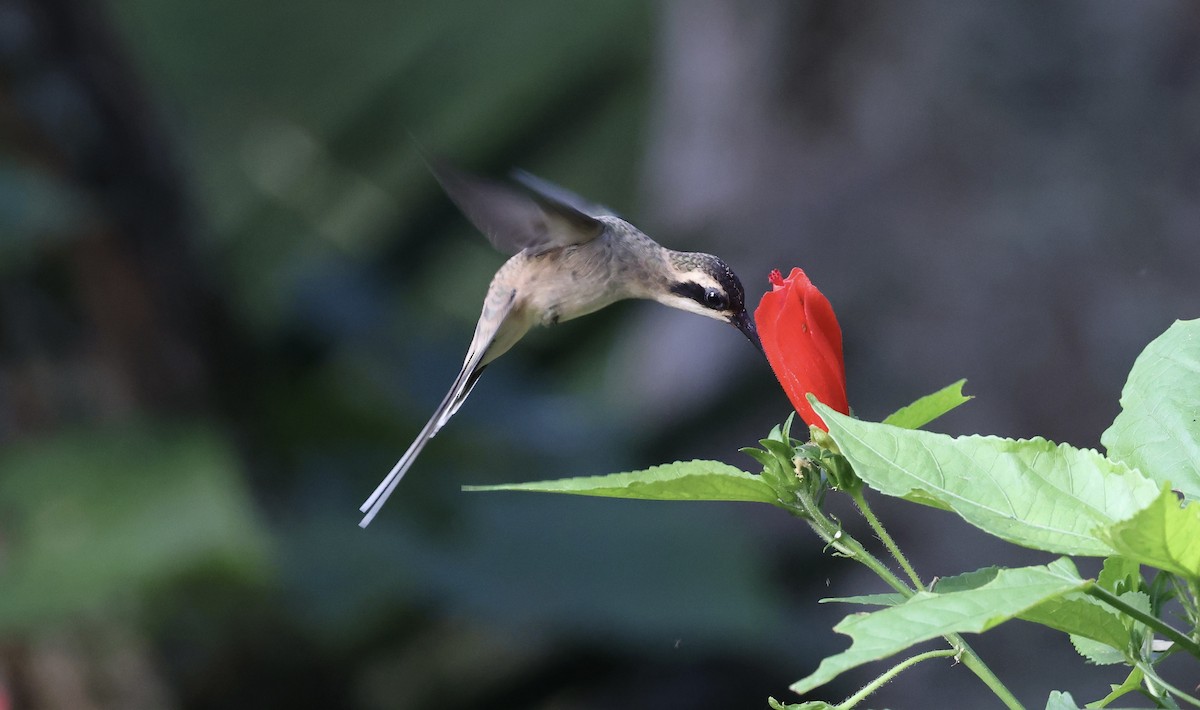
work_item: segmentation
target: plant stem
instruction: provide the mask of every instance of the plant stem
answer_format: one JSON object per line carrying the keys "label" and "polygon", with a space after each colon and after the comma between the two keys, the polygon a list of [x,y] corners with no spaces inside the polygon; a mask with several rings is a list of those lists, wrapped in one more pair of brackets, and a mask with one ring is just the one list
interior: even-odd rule
{"label": "plant stem", "polygon": [[907,558],[887,531],[866,500],[861,487],[850,494],[853,501],[872,529],[893,557],[899,564],[917,589],[923,589],[924,585],[920,577]]}
{"label": "plant stem", "polygon": [[1200,658],[1200,645],[1194,640],[1171,626],[1162,620],[1127,603],[1119,597],[1092,581],[1085,586],[1083,592],[1132,617],[1168,638],[1196,658]]}
{"label": "plant stem", "polygon": [[[792,512],[804,518],[819,537],[842,554],[866,566],[887,584],[907,599],[912,597],[917,591],[910,587],[877,558],[866,550],[856,539],[842,531],[807,495],[797,495],[801,510]],[[944,637],[967,668],[971,670],[996,696],[1010,710],[1024,710],[1023,706],[959,634],[949,634]],[[917,583],[920,590],[919,577]]]}
{"label": "plant stem", "polygon": [[980,678],[1005,706],[1011,710],[1024,710],[1024,707],[959,634],[949,634],[944,637],[957,649],[964,664]]}
{"label": "plant stem", "polygon": [[1112,690],[1108,695],[1101,699],[1088,705],[1097,708],[1106,708],[1110,704],[1125,695],[1131,692],[1140,692],[1141,687],[1144,676],[1142,671],[1139,667],[1135,666],[1131,668],[1129,676],[1119,685],[1115,685],[1111,686]]}
{"label": "plant stem", "polygon": [[1200,591],[1194,579],[1187,579],[1185,583],[1181,583],[1176,577],[1176,584],[1182,588],[1177,595],[1184,608],[1189,621],[1192,625],[1194,635],[1200,628],[1200,609],[1196,606],[1200,600]]}
{"label": "plant stem", "polygon": [[912,597],[914,591],[877,558],[871,554],[855,539],[842,531],[840,527],[827,517],[821,509],[805,495],[797,496],[808,523],[821,539],[847,557],[854,559],[870,569],[887,584],[906,598]]}
{"label": "plant stem", "polygon": [[1200,700],[1180,690],[1164,680],[1155,672],[1150,664],[1139,661],[1136,666],[1142,672],[1145,677],[1150,679],[1159,685],[1173,695],[1183,700],[1196,707],[1200,708]]}
{"label": "plant stem", "polygon": [[843,534],[830,533],[819,524],[810,520],[810,525],[817,534],[829,545],[848,558],[853,559],[866,566],[887,584],[906,598],[911,597],[915,591],[898,577],[885,565],[861,546],[853,537]]}
{"label": "plant stem", "polygon": [[957,652],[953,649],[940,649],[923,653],[906,659],[882,674],[841,703],[835,706],[835,710],[849,710],[895,677],[901,672],[925,660],[940,657],[953,657]]}

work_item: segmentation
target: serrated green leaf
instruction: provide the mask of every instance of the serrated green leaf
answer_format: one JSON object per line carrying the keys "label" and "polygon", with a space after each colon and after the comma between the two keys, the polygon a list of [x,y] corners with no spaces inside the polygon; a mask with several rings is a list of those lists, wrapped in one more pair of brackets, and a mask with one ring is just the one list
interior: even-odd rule
{"label": "serrated green leaf", "polygon": [[1115,594],[1121,594],[1127,591],[1135,591],[1141,588],[1142,582],[1139,563],[1131,558],[1119,555],[1114,555],[1105,559],[1102,570],[1097,578],[1098,585]]}
{"label": "serrated green leaf", "polygon": [[992,581],[1003,567],[992,566],[977,570],[937,580],[932,589],[935,593],[943,594],[974,589],[982,586]]}
{"label": "serrated green leaf", "polygon": [[1089,662],[1095,665],[1111,665],[1125,662],[1126,657],[1123,652],[1108,645],[1085,637],[1072,634],[1069,638],[1075,650]]}
{"label": "serrated green leaf", "polygon": [[661,465],[638,471],[533,482],[462,487],[467,491],[527,491],[650,500],[725,501],[758,502],[776,504],[777,499],[772,488],[759,477],[717,461],[694,460]]}
{"label": "serrated green leaf", "polygon": [[1022,546],[1059,553],[1106,556],[1115,552],[1107,540],[1099,537],[1096,530],[1128,517],[1152,501],[1158,492],[1154,483],[1128,467],[1108,460],[1093,450],[1078,449],[1040,439],[1016,440],[977,436],[955,437],[855,420],[816,402],[815,407],[829,427],[830,434],[863,481],[882,493],[953,511],[972,524],[996,536]]}
{"label": "serrated green leaf", "polygon": [[985,631],[1059,595],[1082,588],[1087,582],[1080,578],[1069,560],[1061,559],[1044,566],[999,570],[992,581],[978,588],[947,594],[919,592],[902,604],[870,613],[850,615],[833,629],[854,639],[849,649],[823,660],[815,673],[790,686],[794,692],[805,693],[829,681],[848,669],[893,655],[912,645],[951,633]]}
{"label": "serrated green leaf", "polygon": [[1045,710],[1079,710],[1078,706],[1069,692],[1059,691],[1052,691],[1049,695]]}
{"label": "serrated green leaf", "polygon": [[[1023,620],[1037,623],[1068,633],[1076,633],[1119,648],[1124,648],[1128,645],[1129,635],[1122,618],[1105,605],[1083,594],[1069,593],[1048,600],[1032,607],[1018,616]],[[932,591],[939,594],[947,594],[980,588],[993,581],[1004,568],[988,567],[963,574],[938,580]]]}
{"label": "serrated green leaf", "polygon": [[[1140,591],[1129,591],[1118,595],[1123,602],[1148,615],[1152,615],[1151,602],[1148,594]],[[1123,614],[1121,618],[1127,628],[1140,635],[1148,632],[1148,626],[1130,616]]]}
{"label": "serrated green leaf", "polygon": [[898,593],[881,593],[879,594],[863,595],[842,597],[826,598],[820,599],[817,603],[844,603],[871,606],[883,606],[888,607],[903,603],[906,598]]}
{"label": "serrated green leaf", "polygon": [[1128,618],[1114,611],[1106,605],[1082,593],[1070,593],[1044,601],[1021,613],[1021,619],[1043,625],[1070,634],[1086,638],[1115,649],[1121,652],[1130,647],[1130,632],[1127,624]]}
{"label": "serrated green leaf", "polygon": [[1118,553],[1138,562],[1194,579],[1200,578],[1200,502],[1193,501],[1181,508],[1178,496],[1170,489],[1165,487],[1152,503],[1129,518],[1108,526],[1098,532]]}
{"label": "serrated green leaf", "polygon": [[972,399],[973,398],[962,394],[962,388],[966,381],[962,379],[936,392],[925,396],[898,410],[884,419],[883,423],[907,429],[918,429]]}
{"label": "serrated green leaf", "polygon": [[1190,499],[1200,498],[1200,319],[1187,321],[1177,321],[1163,334],[1150,343],[1136,360],[1121,394],[1121,412],[1100,439],[1110,458],[1126,463],[1160,484],[1170,483]]}

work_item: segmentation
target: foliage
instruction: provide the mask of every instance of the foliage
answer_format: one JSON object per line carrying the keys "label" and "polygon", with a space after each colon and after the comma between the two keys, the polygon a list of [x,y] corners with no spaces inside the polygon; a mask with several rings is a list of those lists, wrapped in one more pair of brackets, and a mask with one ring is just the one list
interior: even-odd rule
{"label": "foliage", "polygon": [[236,456],[220,436],[202,426],[125,425],[64,433],[11,446],[0,458],[0,508],[3,512],[4,563],[0,568],[0,632],[27,631],[62,619],[138,602],[143,592],[201,567],[228,578],[254,582],[262,578],[271,542],[254,515]]}
{"label": "foliage", "polygon": [[[1087,707],[1105,707],[1128,693],[1141,692],[1159,707],[1200,704],[1186,683],[1173,684],[1158,673],[1158,664],[1170,655],[1187,654],[1200,664],[1200,484],[1200,320],[1178,322],[1148,346],[1133,368],[1121,398],[1122,411],[1103,438],[1108,455],[1040,439],[1015,440],[984,436],[951,437],[915,429],[965,402],[960,382],[904,408],[881,423],[859,421],[812,400],[829,433],[812,426],[808,444],[790,437],[791,418],[748,453],[763,466],[756,486],[750,474],[719,463],[696,461],[612,476],[484,487],[676,500],[755,500],[781,506],[807,522],[832,552],[868,566],[893,592],[825,600],[884,608],[849,615],[833,629],[851,637],[852,645],[791,686],[796,693],[808,693],[852,667],[890,657],[941,636],[949,647],[911,654],[839,705],[813,701],[791,706],[770,698],[771,708],[852,707],[906,668],[931,658],[954,654],[1010,708],[1021,704],[958,634],[982,632],[1015,618],[1066,632],[1086,663],[1127,665],[1129,675],[1106,696]],[[1015,568],[989,566],[928,585],[915,571],[867,504],[863,488],[952,512],[989,534],[1017,545],[1059,554],[1105,558],[1097,579],[1082,578],[1068,556],[1043,565]],[[903,573],[898,575],[824,511],[824,500],[831,491],[850,496]],[[1046,708],[1077,708],[1069,692],[1051,692]]]}
{"label": "foliage", "polygon": [[1122,411],[1100,438],[1110,457],[1139,470],[1152,480],[1162,483],[1169,483],[1191,501],[1200,497],[1200,439],[1197,422],[1200,414],[1200,335],[1194,321],[1175,323],[1165,334],[1151,343],[1137,359],[1120,398]]}
{"label": "foliage", "polygon": [[701,500],[718,501],[775,502],[773,491],[761,478],[720,462],[695,460],[656,466],[642,471],[576,478],[541,483],[505,484],[490,486],[466,486],[469,491],[515,490],[569,493],[584,495],[652,500]]}

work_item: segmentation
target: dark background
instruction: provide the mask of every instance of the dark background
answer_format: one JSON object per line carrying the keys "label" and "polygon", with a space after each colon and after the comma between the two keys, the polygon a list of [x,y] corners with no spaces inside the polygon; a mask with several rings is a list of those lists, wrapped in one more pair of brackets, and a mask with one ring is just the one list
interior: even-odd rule
{"label": "dark background", "polygon": [[[518,165],[616,209],[668,246],[721,253],[758,301],[769,269],[803,266],[836,306],[845,334],[851,404],[871,420],[963,376],[976,399],[932,428],[1097,445],[1136,353],[1171,322],[1200,312],[1200,6],[1189,2],[755,2],[367,1],[0,0],[0,707],[39,708],[758,708],[847,642],[830,628],[849,609],[817,605],[819,597],[880,591],[881,585],[847,562],[828,557],[804,526],[765,506],[649,503],[460,492],[460,485],[593,474],[703,456],[754,468],[736,448],[751,444],[790,411],[766,366],[732,328],[647,303],[630,303],[532,335],[490,369],[466,408],[430,446],[373,526],[359,531],[357,507],[404,449],[458,371],[489,277],[502,261],[454,210],[418,159],[417,142],[478,172],[499,176]],[[1038,708],[1052,688],[1092,701],[1124,678],[1119,668],[1085,667],[1064,637],[1012,622],[976,640],[977,649],[1025,703]],[[878,508],[928,578],[987,565],[1043,563],[1049,556],[993,543],[945,513],[881,501]],[[876,707],[979,707],[996,702],[966,669],[936,660],[907,673],[871,700]],[[879,671],[872,666],[820,691],[837,701]]]}

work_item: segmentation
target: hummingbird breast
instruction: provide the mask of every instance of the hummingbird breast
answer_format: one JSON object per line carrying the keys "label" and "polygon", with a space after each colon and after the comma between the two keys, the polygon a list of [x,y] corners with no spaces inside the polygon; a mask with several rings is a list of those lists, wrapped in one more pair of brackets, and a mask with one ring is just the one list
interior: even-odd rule
{"label": "hummingbird breast", "polygon": [[648,271],[646,261],[654,253],[638,254],[639,243],[609,228],[598,238],[583,244],[569,246],[528,257],[525,268],[528,286],[524,300],[539,325],[550,325],[592,313],[620,300],[642,295]]}
{"label": "hummingbird breast", "polygon": [[598,248],[594,241],[583,245],[566,247],[530,257],[525,302],[539,324],[550,325],[582,316],[603,308],[621,298],[619,284],[615,283],[610,249]]}
{"label": "hummingbird breast", "polygon": [[653,298],[655,291],[664,289],[665,252],[662,247],[627,223],[617,218],[601,217],[608,224],[602,234],[585,243],[561,247],[537,253],[522,251],[510,258],[497,272],[490,285],[472,347],[486,349],[481,364],[486,364],[505,352],[535,325],[548,326],[595,312],[619,300],[630,298]]}

